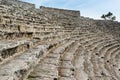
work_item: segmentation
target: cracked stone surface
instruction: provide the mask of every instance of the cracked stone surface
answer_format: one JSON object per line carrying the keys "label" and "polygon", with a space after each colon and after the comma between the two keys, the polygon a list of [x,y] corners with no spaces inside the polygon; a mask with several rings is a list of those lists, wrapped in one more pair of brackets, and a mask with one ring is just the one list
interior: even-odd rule
{"label": "cracked stone surface", "polygon": [[18,0],[0,0],[0,80],[120,80],[120,22],[114,21],[96,20],[89,18],[84,17],[80,15],[80,11],[53,8],[41,6],[40,9],[36,9],[34,4],[20,1]]}

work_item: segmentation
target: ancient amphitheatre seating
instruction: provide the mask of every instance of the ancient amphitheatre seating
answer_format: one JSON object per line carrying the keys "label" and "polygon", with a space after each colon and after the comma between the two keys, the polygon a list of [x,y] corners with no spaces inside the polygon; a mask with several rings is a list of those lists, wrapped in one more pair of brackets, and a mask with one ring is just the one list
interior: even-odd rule
{"label": "ancient amphitheatre seating", "polygon": [[[105,27],[105,25],[98,27],[95,20],[83,17],[80,16],[80,12],[78,11],[60,9],[44,7],[41,7],[41,9],[36,9],[34,5],[29,3],[18,1],[20,0],[0,0],[0,56],[0,80],[120,80],[120,42],[118,41],[120,38],[113,35],[109,33],[107,33],[102,29],[106,29],[109,27]],[[115,23],[116,25],[120,23]],[[107,25],[110,22],[108,21]]]}

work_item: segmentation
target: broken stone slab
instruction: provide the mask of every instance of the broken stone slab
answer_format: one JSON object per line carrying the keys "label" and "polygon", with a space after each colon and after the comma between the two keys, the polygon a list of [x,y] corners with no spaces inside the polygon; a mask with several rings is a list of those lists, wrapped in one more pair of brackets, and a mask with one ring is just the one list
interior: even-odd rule
{"label": "broken stone slab", "polygon": [[46,52],[48,47],[50,46],[48,45],[40,45],[36,47],[29,50],[25,52],[19,56],[15,57],[14,59],[10,61],[6,64],[1,65],[0,70],[0,78],[4,80],[23,80],[27,74],[28,74],[30,70],[38,64],[38,62],[40,59],[41,58],[45,55]]}
{"label": "broken stone slab", "polygon": [[0,41],[0,59],[2,63],[5,59],[9,59],[8,58],[13,56],[14,55],[18,53],[23,52],[28,49],[35,45],[35,43],[38,41],[34,40],[22,40],[18,41]]}

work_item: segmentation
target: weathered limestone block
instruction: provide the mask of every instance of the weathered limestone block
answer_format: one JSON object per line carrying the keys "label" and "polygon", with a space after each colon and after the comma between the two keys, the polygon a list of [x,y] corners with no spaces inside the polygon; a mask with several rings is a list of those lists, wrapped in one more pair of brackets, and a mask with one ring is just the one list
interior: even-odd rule
{"label": "weathered limestone block", "polygon": [[30,32],[34,32],[34,28],[33,27],[29,25],[29,26],[25,24],[19,24],[18,30],[21,32],[27,32],[25,33]]}
{"label": "weathered limestone block", "polygon": [[14,32],[19,32],[18,29],[18,25],[12,24],[0,24],[0,31],[5,32],[11,33]]}
{"label": "weathered limestone block", "polygon": [[23,38],[32,38],[33,36],[33,32],[1,32],[0,36],[0,40],[13,40]]}
{"label": "weathered limestone block", "polygon": [[20,41],[15,41],[17,42],[11,41],[12,42],[8,41],[1,41],[0,44],[0,61],[1,59],[0,63],[4,61],[6,59],[14,55],[29,49],[35,45],[36,42],[37,44],[37,41],[33,40],[35,41],[31,40],[24,40]]}
{"label": "weathered limestone block", "polygon": [[78,11],[70,10],[66,10],[62,9],[52,8],[42,6],[39,8],[43,11],[50,12],[55,12],[59,14],[63,14],[68,16],[79,17],[80,17],[80,12]]}
{"label": "weathered limestone block", "polygon": [[2,68],[1,66],[0,73],[0,78],[4,80],[5,80],[6,76],[9,80],[23,80],[27,74],[28,72],[29,74],[29,70],[31,70],[34,66],[38,64],[39,58],[42,58],[43,54],[44,55],[46,54],[44,52],[48,49],[45,49],[49,46],[47,45],[41,45],[37,46],[37,47],[32,49],[17,57],[13,60],[12,60],[7,64],[5,64]]}

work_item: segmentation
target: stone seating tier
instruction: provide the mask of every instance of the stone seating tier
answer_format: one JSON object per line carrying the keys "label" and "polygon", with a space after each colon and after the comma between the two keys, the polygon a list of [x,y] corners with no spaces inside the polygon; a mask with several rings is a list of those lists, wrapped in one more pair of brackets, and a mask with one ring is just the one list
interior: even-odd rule
{"label": "stone seating tier", "polygon": [[36,9],[34,4],[29,3],[16,0],[0,0],[0,80],[120,80],[120,31],[120,23],[115,21],[96,20],[86,17],[81,16],[79,11],[53,8],[41,6],[40,9]]}

